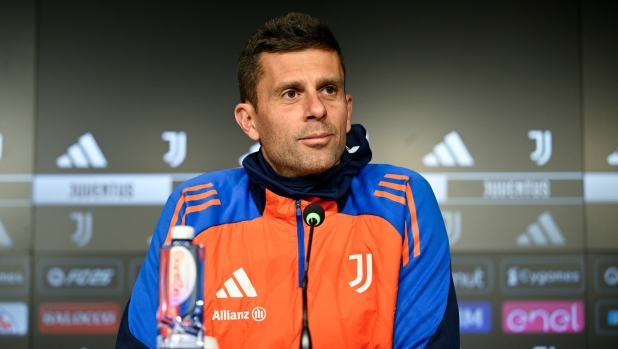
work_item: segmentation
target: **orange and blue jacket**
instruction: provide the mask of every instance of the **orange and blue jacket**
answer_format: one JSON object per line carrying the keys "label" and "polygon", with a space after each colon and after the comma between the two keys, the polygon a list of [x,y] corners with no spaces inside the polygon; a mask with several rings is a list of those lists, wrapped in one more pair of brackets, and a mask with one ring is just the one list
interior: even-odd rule
{"label": "orange and blue jacket", "polygon": [[[217,338],[220,348],[299,348],[302,319],[302,281],[309,228],[302,220],[302,211],[311,201],[320,204],[327,212],[323,224],[315,228],[308,279],[308,321],[314,348],[460,348],[457,304],[451,279],[449,245],[442,217],[435,197],[427,181],[411,170],[389,165],[362,164],[345,175],[345,170],[356,164],[348,136],[348,161],[342,161],[343,168],[330,173],[326,186],[311,183],[309,191],[302,193],[290,183],[268,185],[268,178],[273,179],[272,172],[255,176],[255,166],[244,163],[245,167],[206,174],[187,181],[174,191],[164,208],[123,318],[117,341],[117,348],[156,348],[157,330],[159,247],[170,240],[170,229],[176,225],[192,225],[196,231],[195,243],[204,245],[206,251],[204,279],[204,326],[207,335]],[[263,166],[268,166],[260,154],[254,154],[252,160]],[[367,142],[356,137],[355,141],[368,148]]]}

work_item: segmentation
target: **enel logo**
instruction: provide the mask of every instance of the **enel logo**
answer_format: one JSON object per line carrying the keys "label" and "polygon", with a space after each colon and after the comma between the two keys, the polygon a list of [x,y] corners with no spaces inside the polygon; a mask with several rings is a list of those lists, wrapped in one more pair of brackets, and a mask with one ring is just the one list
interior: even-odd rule
{"label": "enel logo", "polygon": [[582,301],[576,300],[563,300],[559,301],[508,301],[502,304],[502,324],[503,332],[508,333],[578,333],[583,331],[584,327],[584,306]]}

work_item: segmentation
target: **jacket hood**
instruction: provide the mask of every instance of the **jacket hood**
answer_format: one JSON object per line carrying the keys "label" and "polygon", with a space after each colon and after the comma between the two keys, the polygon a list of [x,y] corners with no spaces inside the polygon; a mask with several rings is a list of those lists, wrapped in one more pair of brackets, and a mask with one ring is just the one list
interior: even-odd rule
{"label": "jacket hood", "polygon": [[316,197],[324,200],[337,201],[339,208],[344,202],[353,177],[372,159],[372,153],[366,138],[366,130],[359,124],[355,124],[347,134],[346,149],[343,153],[339,164],[320,174],[298,177],[287,177],[279,175],[265,159],[261,150],[246,156],[242,163],[250,179],[252,195],[262,213],[265,203],[265,188],[278,195],[295,199],[305,199],[311,197]]}

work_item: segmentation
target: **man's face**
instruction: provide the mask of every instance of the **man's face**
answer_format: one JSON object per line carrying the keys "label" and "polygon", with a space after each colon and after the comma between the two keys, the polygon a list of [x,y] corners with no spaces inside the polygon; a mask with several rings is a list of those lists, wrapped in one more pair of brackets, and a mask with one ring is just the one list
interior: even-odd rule
{"label": "man's face", "polygon": [[[252,139],[260,141],[265,158],[279,174],[290,177],[304,176],[323,172],[339,163],[339,159],[345,148],[346,134],[351,128],[352,97],[344,93],[344,74],[337,52],[317,49],[309,49],[304,51],[283,53],[263,53],[260,58],[262,68],[264,73],[257,86],[257,93],[259,110],[255,111],[252,107],[246,109],[251,121],[249,130],[240,125]],[[239,104],[236,110],[238,122],[239,107],[247,104]]]}

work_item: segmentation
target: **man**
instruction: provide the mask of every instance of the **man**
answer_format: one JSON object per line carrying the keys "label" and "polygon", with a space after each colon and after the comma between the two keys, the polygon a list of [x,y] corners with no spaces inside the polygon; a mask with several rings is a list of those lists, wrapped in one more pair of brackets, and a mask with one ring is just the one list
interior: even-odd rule
{"label": "man", "polygon": [[[302,281],[309,228],[302,220],[301,212],[311,201],[320,204],[326,211],[325,222],[314,230],[308,292],[308,320],[314,348],[459,348],[458,309],[451,278],[448,240],[438,205],[428,183],[413,171],[388,165],[370,165],[371,153],[362,125],[351,125],[352,97],[345,93],[345,71],[338,43],[328,27],[308,15],[292,13],[268,22],[249,38],[240,56],[238,76],[242,102],[235,107],[236,120],[245,134],[261,143],[261,150],[246,157],[241,168],[205,174],[188,181],[175,190],[165,206],[121,325],[117,348],[155,348],[159,246],[170,239],[170,227],[181,224],[193,226],[197,232],[194,242],[206,246],[204,326],[208,335],[216,337],[221,348],[298,348],[301,329],[302,307]],[[241,314],[234,320],[222,315],[229,312]],[[247,292],[249,283],[256,292]]]}

